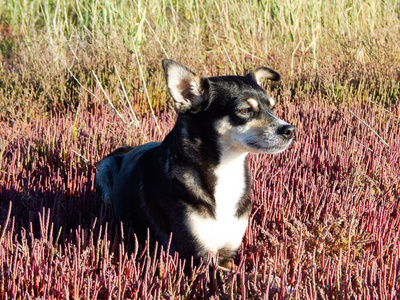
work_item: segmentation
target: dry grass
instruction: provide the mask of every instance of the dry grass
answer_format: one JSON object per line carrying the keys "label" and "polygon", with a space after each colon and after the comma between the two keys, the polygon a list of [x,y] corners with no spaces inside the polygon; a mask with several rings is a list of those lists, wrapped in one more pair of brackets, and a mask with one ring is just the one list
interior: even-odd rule
{"label": "dry grass", "polygon": [[[243,73],[258,65],[268,65],[282,73],[283,81],[266,88],[281,103],[280,116],[297,126],[297,140],[291,149],[277,156],[258,156],[251,159],[254,182],[252,218],[238,257],[240,278],[230,274],[223,277],[219,285],[221,297],[245,298],[394,299],[400,292],[400,246],[399,239],[400,213],[400,137],[399,85],[400,79],[399,20],[400,3],[396,1],[321,1],[315,0],[293,1],[134,1],[12,1],[0,1],[0,298],[188,298],[205,298],[209,292],[209,276],[207,267],[201,266],[192,278],[184,278],[178,258],[162,254],[159,259],[146,252],[136,253],[130,232],[121,238],[109,210],[100,204],[93,191],[95,162],[112,149],[123,144],[137,144],[162,139],[174,123],[174,113],[170,110],[160,60],[166,56],[179,61],[206,76]],[[277,274],[284,287],[278,292],[268,289],[268,276],[257,282],[249,274]],[[294,288],[294,293],[289,293],[288,285]]]}
{"label": "dry grass", "polygon": [[261,1],[252,3],[232,1],[151,1],[148,5],[138,1],[64,1],[9,1],[1,4],[1,58],[3,62],[0,71],[1,116],[3,120],[29,117],[33,114],[72,109],[93,99],[82,86],[104,100],[104,95],[96,93],[99,87],[93,75],[96,74],[114,102],[123,101],[120,95],[121,85],[116,73],[117,69],[130,95],[136,91],[144,88],[138,71],[137,56],[145,72],[144,77],[154,106],[163,105],[165,101],[164,82],[159,66],[162,58],[168,56],[191,66],[205,75],[233,73],[241,74],[247,69],[260,64],[269,65],[284,74],[285,90],[294,93],[320,90],[330,98],[345,98],[350,93],[374,93],[380,102],[394,102],[399,91],[398,83],[399,5],[396,1],[334,1],[337,3],[310,1]]}

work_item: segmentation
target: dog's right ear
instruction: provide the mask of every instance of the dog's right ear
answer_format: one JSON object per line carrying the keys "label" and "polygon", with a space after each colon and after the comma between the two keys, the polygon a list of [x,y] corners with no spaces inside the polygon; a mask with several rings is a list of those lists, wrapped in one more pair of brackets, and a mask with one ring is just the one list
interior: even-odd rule
{"label": "dog's right ear", "polygon": [[256,68],[250,73],[245,76],[250,77],[256,80],[257,84],[261,86],[262,80],[263,79],[268,79],[274,81],[279,81],[280,79],[280,74],[277,72],[269,68],[261,66]]}
{"label": "dog's right ear", "polygon": [[188,112],[196,113],[206,106],[208,102],[208,100],[204,92],[205,91],[206,79],[199,76],[189,69],[173,60],[168,59],[164,59],[162,63],[169,92],[174,100],[174,106],[177,112],[181,113]]}

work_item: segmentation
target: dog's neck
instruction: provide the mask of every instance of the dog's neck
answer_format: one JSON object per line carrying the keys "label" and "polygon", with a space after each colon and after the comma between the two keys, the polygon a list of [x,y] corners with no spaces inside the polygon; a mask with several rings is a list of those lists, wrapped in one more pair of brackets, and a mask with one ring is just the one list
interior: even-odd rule
{"label": "dog's neck", "polygon": [[200,131],[195,133],[187,131],[186,127],[182,127],[178,119],[177,125],[169,134],[161,145],[159,155],[163,155],[167,173],[181,181],[200,199],[212,207],[212,214],[217,218],[241,214],[237,211],[240,206],[240,202],[249,186],[248,181],[247,153],[242,150],[235,149],[218,142],[217,136],[209,133],[204,134]]}
{"label": "dog's neck", "polygon": [[207,129],[203,129],[202,126],[194,126],[186,121],[184,117],[179,116],[175,126],[162,142],[160,149],[164,152],[169,153],[167,158],[180,164],[186,164],[199,167],[196,169],[206,171],[215,168],[219,163],[219,147],[217,143],[217,137],[207,131]]}
{"label": "dog's neck", "polygon": [[[179,116],[175,126],[164,140],[160,148],[161,152],[168,153],[168,158],[180,163],[182,162],[200,167],[199,170],[212,171],[225,164],[232,165],[230,164],[238,160],[244,160],[248,152],[243,151],[243,149],[235,149],[221,142],[217,132],[206,128],[208,124],[204,126],[197,124],[190,126],[183,118]],[[233,164],[236,166],[243,166],[243,164]]]}
{"label": "dog's neck", "polygon": [[232,216],[237,214],[239,200],[240,202],[247,187],[246,171],[247,169],[247,152],[239,151],[231,148],[221,147],[220,162],[215,170],[216,182],[214,195],[216,203],[216,216],[219,217]]}

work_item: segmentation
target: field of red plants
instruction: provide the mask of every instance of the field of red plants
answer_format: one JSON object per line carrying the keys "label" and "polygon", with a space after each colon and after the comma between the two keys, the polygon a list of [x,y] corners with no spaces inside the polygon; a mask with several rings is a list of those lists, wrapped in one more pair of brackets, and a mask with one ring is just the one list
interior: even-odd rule
{"label": "field of red plants", "polygon": [[[266,155],[252,156],[250,162],[254,180],[252,198],[254,206],[249,227],[237,259],[239,267],[235,274],[221,275],[219,290],[220,295],[248,298],[268,297],[274,293],[280,297],[335,299],[359,298],[394,299],[400,291],[400,242],[399,237],[400,215],[400,147],[399,106],[385,108],[371,101],[350,104],[332,104],[316,97],[285,99],[276,114],[296,125],[296,140],[289,150],[276,156]],[[2,298],[24,298],[89,299],[126,298],[143,299],[176,298],[205,298],[209,292],[209,269],[199,265],[191,278],[184,277],[182,261],[163,252],[158,256],[152,256],[144,249],[135,248],[132,233],[124,233],[123,237],[117,236],[117,227],[108,208],[101,205],[93,189],[96,162],[107,152],[124,143],[134,144],[162,138],[174,124],[175,113],[159,112],[157,118],[162,133],[156,129],[154,119],[148,114],[139,119],[140,127],[128,126],[102,106],[96,105],[90,112],[85,108],[23,123],[1,124],[1,138],[6,144],[2,151],[0,180],[1,184],[0,293]],[[279,278],[281,289],[270,290],[268,281],[274,279],[273,275]]]}
{"label": "field of red plants", "polygon": [[[400,105],[400,4],[394,0],[346,1],[277,1],[209,0],[195,1],[82,1],[23,1],[0,1],[0,299],[398,299],[400,294]],[[133,231],[123,232],[113,216],[112,210],[100,202],[94,189],[96,162],[116,147],[162,140],[174,124],[177,115],[168,105],[169,98],[160,62],[165,56],[178,61],[204,76],[243,74],[260,65],[270,66],[282,75],[281,83],[266,84],[267,92],[278,101],[276,115],[296,126],[296,140],[285,152],[275,155],[250,155],[253,184],[251,196],[253,208],[248,228],[236,260],[237,270],[220,274],[206,261],[199,265],[191,265],[191,275],[184,274],[184,266],[192,264],[163,248],[152,254],[145,245],[137,245]]]}

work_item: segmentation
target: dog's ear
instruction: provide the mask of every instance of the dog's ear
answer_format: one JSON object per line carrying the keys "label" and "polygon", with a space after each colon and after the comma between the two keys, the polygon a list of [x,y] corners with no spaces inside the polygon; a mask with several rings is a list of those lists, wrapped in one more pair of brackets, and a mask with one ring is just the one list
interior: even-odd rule
{"label": "dog's ear", "polygon": [[206,78],[202,78],[186,67],[170,59],[164,59],[162,63],[169,92],[174,100],[174,106],[177,112],[183,113],[186,112],[190,112],[194,113],[200,111],[207,103],[207,98],[204,92]]}
{"label": "dog's ear", "polygon": [[280,74],[275,71],[271,69],[266,67],[261,66],[256,68],[255,68],[252,72],[246,75],[246,77],[250,77],[256,80],[256,81],[260,86],[263,78],[265,78],[273,81],[279,81],[280,79]]}

